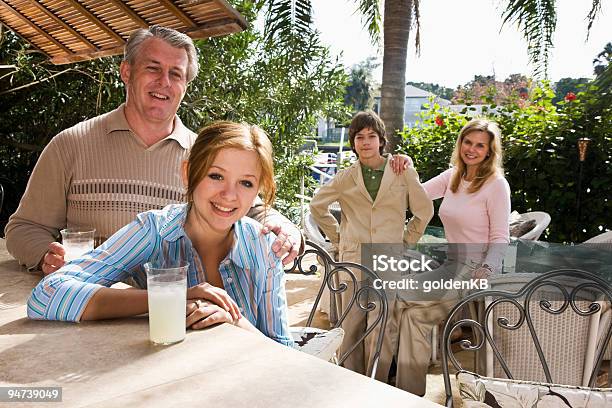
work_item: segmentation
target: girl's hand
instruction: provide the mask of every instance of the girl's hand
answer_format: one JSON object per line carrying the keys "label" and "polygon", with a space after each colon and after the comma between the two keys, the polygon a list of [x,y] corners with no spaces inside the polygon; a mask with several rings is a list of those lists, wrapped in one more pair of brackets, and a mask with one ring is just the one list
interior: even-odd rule
{"label": "girl's hand", "polygon": [[231,298],[225,290],[206,283],[203,283],[187,289],[187,299],[197,299],[209,301],[218,306],[230,314],[233,320],[238,320],[241,316],[239,308],[235,301]]}
{"label": "girl's hand", "polygon": [[209,302],[190,299],[188,302],[186,322],[186,327],[197,330],[221,323],[228,323],[235,324],[235,321],[229,312],[217,305]]}

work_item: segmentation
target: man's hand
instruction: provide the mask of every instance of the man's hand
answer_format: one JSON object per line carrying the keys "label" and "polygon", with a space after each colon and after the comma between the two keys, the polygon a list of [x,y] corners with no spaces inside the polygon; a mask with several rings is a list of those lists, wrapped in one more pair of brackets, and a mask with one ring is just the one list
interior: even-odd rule
{"label": "man's hand", "polygon": [[287,265],[293,262],[298,255],[301,242],[301,237],[292,237],[287,233],[283,231],[281,226],[269,223],[266,223],[262,229],[262,233],[266,234],[273,231],[277,236],[277,238],[272,245],[272,249],[276,256],[280,258],[287,254],[282,261],[283,265]]}
{"label": "man's hand", "polygon": [[61,243],[57,242],[53,242],[48,245],[48,250],[43,257],[41,264],[41,269],[46,276],[56,271],[65,264],[64,257],[66,253],[65,249]]}
{"label": "man's hand", "polygon": [[395,174],[400,175],[409,167],[414,167],[412,159],[408,156],[399,154],[397,155],[392,155],[390,159],[391,161],[391,165],[392,169]]}
{"label": "man's hand", "polygon": [[236,303],[225,290],[209,284],[210,283],[203,283],[187,289],[187,299],[191,299],[192,303],[195,299],[207,300],[229,313],[232,319],[236,320],[240,319],[241,315],[238,305]]}

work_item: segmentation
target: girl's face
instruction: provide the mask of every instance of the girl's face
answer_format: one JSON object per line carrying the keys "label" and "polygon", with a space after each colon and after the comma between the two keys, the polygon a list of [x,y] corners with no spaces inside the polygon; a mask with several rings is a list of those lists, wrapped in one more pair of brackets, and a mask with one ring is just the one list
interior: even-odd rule
{"label": "girl's face", "polygon": [[488,133],[483,131],[473,131],[464,136],[461,144],[460,153],[461,158],[467,167],[479,166],[486,158],[490,150],[490,137]]}
{"label": "girl's face", "polygon": [[232,148],[227,148],[219,151],[207,173],[194,190],[193,197],[193,208],[198,219],[204,222],[204,225],[219,233],[227,232],[237,220],[246,215],[251,207],[259,189],[261,173],[261,166],[256,152]]}

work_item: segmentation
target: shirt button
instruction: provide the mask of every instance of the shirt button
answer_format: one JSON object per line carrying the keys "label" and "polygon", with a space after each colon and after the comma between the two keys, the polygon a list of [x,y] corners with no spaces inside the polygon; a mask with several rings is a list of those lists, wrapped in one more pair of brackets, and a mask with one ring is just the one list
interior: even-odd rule
{"label": "shirt button", "polygon": [[234,280],[230,277],[228,277],[227,280],[228,283],[232,283],[233,281]]}

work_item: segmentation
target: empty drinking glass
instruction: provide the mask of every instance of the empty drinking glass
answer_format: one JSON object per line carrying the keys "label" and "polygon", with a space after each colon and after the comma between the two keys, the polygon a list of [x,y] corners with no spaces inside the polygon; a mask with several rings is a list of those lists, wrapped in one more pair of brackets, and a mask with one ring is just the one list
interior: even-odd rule
{"label": "empty drinking glass", "polygon": [[60,231],[62,238],[62,244],[64,247],[66,252],[64,258],[66,262],[70,261],[81,256],[83,254],[94,249],[94,239],[95,229],[86,227],[79,228],[68,228]]}

